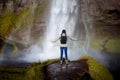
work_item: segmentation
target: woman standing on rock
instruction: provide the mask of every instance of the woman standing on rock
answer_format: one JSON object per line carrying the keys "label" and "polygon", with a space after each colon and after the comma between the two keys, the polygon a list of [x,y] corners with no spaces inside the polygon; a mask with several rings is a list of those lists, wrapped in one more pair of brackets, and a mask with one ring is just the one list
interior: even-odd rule
{"label": "woman standing on rock", "polygon": [[60,54],[61,52],[60,59],[60,64],[64,63],[63,62],[63,52],[65,54],[66,64],[68,64],[68,54],[66,53],[68,53],[67,49],[68,51],[67,45],[68,39],[76,41],[76,40],[73,39],[68,36],[67,35],[66,31],[67,30],[63,29],[60,37],[54,41],[51,42],[55,42],[59,40],[60,40]]}

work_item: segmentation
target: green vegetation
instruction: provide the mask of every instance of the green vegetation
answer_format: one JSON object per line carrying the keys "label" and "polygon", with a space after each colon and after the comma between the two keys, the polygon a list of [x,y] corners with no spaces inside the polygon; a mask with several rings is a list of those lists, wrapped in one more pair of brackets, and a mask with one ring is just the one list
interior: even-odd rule
{"label": "green vegetation", "polygon": [[51,59],[53,60],[48,60],[42,63],[42,65],[45,65],[43,66],[48,65],[55,62],[59,61],[59,59]]}
{"label": "green vegetation", "polygon": [[14,68],[4,67],[0,67],[0,79],[3,80],[44,80],[44,76],[45,78],[43,67],[50,64],[55,62],[59,60],[60,59],[52,59],[54,60],[49,60],[42,63],[38,62],[40,63],[33,63],[29,66],[28,67]]}
{"label": "green vegetation", "polygon": [[27,77],[25,75],[27,74],[25,74],[27,70],[28,69],[22,68],[0,68],[0,79],[3,80],[24,80],[22,79],[26,80],[28,80],[24,78]]}
{"label": "green vegetation", "polygon": [[100,40],[92,40],[91,44],[92,48],[99,50],[102,50],[102,47],[101,46],[103,41],[99,39]]}
{"label": "green vegetation", "polygon": [[108,71],[106,67],[95,60],[91,57],[89,56],[84,56],[80,58],[83,59],[88,59],[87,64],[88,62],[89,68],[89,72],[93,79],[94,80],[113,80],[112,74]]}
{"label": "green vegetation", "polygon": [[6,39],[7,35],[10,35],[8,34],[12,31],[14,23],[13,21],[15,18],[15,14],[11,12],[8,12],[6,9],[3,13],[3,14],[0,18],[0,35],[1,37],[5,37]]}
{"label": "green vegetation", "polygon": [[31,9],[30,8],[26,8],[24,9],[19,13],[10,12],[6,10],[2,12],[4,13],[1,14],[3,14],[0,18],[0,35],[4,41],[8,38],[11,33],[23,27],[29,23],[33,22],[32,21],[31,17],[32,18],[30,15],[33,15],[31,13]]}
{"label": "green vegetation", "polygon": [[43,76],[45,75],[42,74],[42,70],[41,63],[33,63],[31,66],[27,67],[23,68],[25,67],[17,68],[8,68],[10,67],[6,68],[7,67],[3,68],[5,67],[0,67],[0,79],[3,80],[43,80]]}
{"label": "green vegetation", "polygon": [[[21,68],[11,68],[7,67],[9,68],[0,67],[0,79],[7,80],[44,80],[45,75],[44,72],[44,67],[57,61],[59,61],[59,59],[52,59],[54,60],[49,60],[42,63],[32,63],[29,67]],[[107,68],[95,60],[91,57],[87,56],[83,56],[82,58],[81,56],[81,59],[85,59],[89,60],[87,62],[89,66],[89,72],[93,79],[94,80],[113,80],[113,78],[111,74],[107,69]]]}
{"label": "green vegetation", "polygon": [[108,52],[116,53],[120,53],[120,39],[119,39],[115,38],[117,39],[111,39],[106,45],[107,50],[108,48]]}
{"label": "green vegetation", "polygon": [[30,19],[31,17],[32,16],[28,17],[29,13],[30,15],[31,8],[27,8],[23,9],[17,16],[16,14],[16,18],[17,19],[13,20],[15,24],[16,30],[19,29],[30,22],[32,21],[29,21],[29,19],[32,20]]}
{"label": "green vegetation", "polygon": [[43,80],[44,79],[44,75],[42,70],[43,66],[41,63],[33,63],[29,69],[28,70],[26,76],[26,80]]}
{"label": "green vegetation", "polygon": [[[120,38],[114,38],[110,39],[106,42],[105,43],[106,39],[104,38],[102,39],[100,39],[92,40],[91,45],[92,48],[99,50],[104,50],[102,49],[106,48],[107,52],[114,53],[120,53],[120,44],[119,46],[120,42]],[[103,48],[103,46],[104,46],[104,47]]]}
{"label": "green vegetation", "polygon": [[[0,22],[0,39],[3,41],[1,42],[5,42],[7,40],[11,33],[15,32],[19,33],[17,32],[22,32],[23,30],[26,26],[29,27],[29,25],[32,25],[40,13],[42,13],[44,9],[44,7],[46,4],[46,3],[44,0],[40,5],[39,2],[37,6],[34,6],[34,5],[27,7],[17,8],[20,10],[15,11],[17,12],[6,10],[8,9],[3,9],[5,10],[1,11]],[[17,41],[23,43],[24,43],[24,41],[20,40],[22,41]],[[1,49],[3,46],[4,45],[0,46],[0,51]]]}
{"label": "green vegetation", "polygon": [[39,5],[36,7],[31,7],[23,8],[21,11],[17,12],[11,12],[7,10],[5,10],[2,12],[2,16],[0,16],[0,36],[4,38],[7,38],[10,34],[11,33],[25,26],[31,24],[29,23],[33,23],[34,18],[37,17],[38,14],[43,11],[43,5]]}

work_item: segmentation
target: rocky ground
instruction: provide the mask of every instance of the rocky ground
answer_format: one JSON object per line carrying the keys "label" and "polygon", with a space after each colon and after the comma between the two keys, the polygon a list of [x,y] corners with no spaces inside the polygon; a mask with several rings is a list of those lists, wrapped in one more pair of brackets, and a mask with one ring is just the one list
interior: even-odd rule
{"label": "rocky ground", "polygon": [[[111,73],[109,73],[109,72],[103,65],[98,62],[94,60],[91,59],[93,58],[88,58],[88,59],[84,57],[79,60],[75,61],[70,61],[68,65],[65,64],[65,62],[61,65],[59,62],[59,60],[49,60],[45,62],[41,63],[30,63],[21,61],[9,60],[10,61],[6,60],[0,61],[0,79],[5,80],[29,80],[27,79],[32,80],[113,80],[112,77]],[[117,76],[114,80],[118,80]]]}
{"label": "rocky ground", "polygon": [[46,76],[45,80],[92,80],[92,77],[90,76],[88,66],[86,62],[88,60],[82,60],[78,61],[72,61],[68,63],[70,64],[66,65],[64,62],[62,65],[58,62],[53,63],[49,65],[44,68],[46,72]]}

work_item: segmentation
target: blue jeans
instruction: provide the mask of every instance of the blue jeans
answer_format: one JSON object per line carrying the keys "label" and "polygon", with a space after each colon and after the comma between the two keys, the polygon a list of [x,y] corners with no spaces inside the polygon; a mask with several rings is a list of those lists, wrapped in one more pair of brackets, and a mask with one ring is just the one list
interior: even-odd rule
{"label": "blue jeans", "polygon": [[65,53],[65,57],[67,61],[68,60],[67,51],[67,47],[60,47],[61,57],[60,55],[60,60],[64,59],[63,58],[63,51]]}

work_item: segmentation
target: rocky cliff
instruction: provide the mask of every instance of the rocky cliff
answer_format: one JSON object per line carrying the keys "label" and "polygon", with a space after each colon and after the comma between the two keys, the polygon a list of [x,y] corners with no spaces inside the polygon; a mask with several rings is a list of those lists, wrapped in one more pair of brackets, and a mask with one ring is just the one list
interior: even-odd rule
{"label": "rocky cliff", "polygon": [[[51,2],[48,0],[0,0],[0,28],[0,37],[3,38],[8,38],[13,41],[17,41],[21,43],[25,43],[28,44],[32,42],[33,43],[40,39],[37,37],[40,36],[41,36],[44,30],[43,30],[46,25],[46,15],[49,15],[49,13],[46,14],[45,11],[49,11],[49,5],[47,5]],[[78,1],[80,4],[81,9],[82,13],[86,13],[91,17],[94,22],[101,22],[111,24],[119,24],[120,22],[120,4],[119,0],[78,0]],[[12,35],[9,35],[10,34]]]}
{"label": "rocky cliff", "polygon": [[[0,29],[1,36],[0,34],[0,36],[3,38],[7,39],[9,37],[10,40],[28,44],[31,40],[31,38],[30,34],[32,34],[35,28],[35,30],[39,30],[38,34],[40,33],[42,28],[41,27],[44,27],[44,24],[42,26],[41,26],[42,21],[44,23],[44,19],[45,18],[41,19],[40,20],[40,15],[42,15],[44,14],[45,0],[1,0],[0,3],[0,13],[1,17],[0,15],[1,22],[0,22],[2,25],[0,27],[3,27]],[[2,28],[4,28],[5,31],[3,33],[3,29]],[[36,24],[37,24],[37,28],[36,29]],[[8,24],[7,26],[4,24]],[[41,16],[43,17],[45,16]],[[39,18],[39,22],[38,20]],[[39,23],[40,25],[38,25]],[[10,29],[8,29],[9,27]],[[11,31],[9,30],[11,29]],[[5,20],[6,19],[8,20]],[[12,35],[9,35],[10,34]]]}

